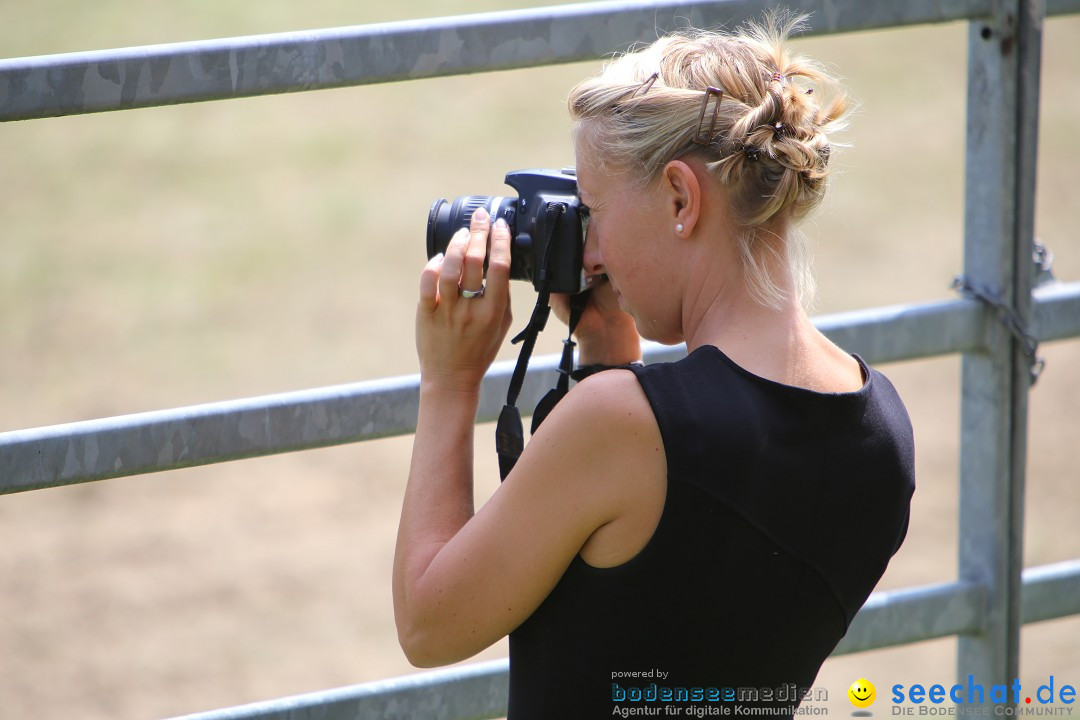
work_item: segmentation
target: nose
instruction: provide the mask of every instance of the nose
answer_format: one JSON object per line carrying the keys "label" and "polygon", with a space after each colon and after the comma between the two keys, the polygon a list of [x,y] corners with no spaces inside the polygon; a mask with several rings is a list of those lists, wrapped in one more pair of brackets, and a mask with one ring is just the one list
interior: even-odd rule
{"label": "nose", "polygon": [[604,274],[605,272],[602,255],[599,246],[596,229],[592,223],[586,233],[583,254],[583,265],[586,275],[590,276]]}

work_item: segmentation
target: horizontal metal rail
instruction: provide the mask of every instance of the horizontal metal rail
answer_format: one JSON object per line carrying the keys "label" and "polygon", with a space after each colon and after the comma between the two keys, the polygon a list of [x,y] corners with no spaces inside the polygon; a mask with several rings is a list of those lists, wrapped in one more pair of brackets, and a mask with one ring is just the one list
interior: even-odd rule
{"label": "horizontal metal rail", "polygon": [[[430,19],[0,60],[0,122],[397,81],[597,59],[637,41],[650,41],[660,32],[689,24],[698,27],[724,26],[761,15],[759,0],[699,0],[651,2],[621,0]],[[789,0],[787,7],[813,15],[813,33],[826,34],[977,18],[989,14],[994,0],[912,0],[877,4],[851,0]],[[1080,12],[1080,0],[1048,0],[1047,15]]]}
{"label": "horizontal metal rail", "polygon": [[[508,661],[499,660],[291,697],[191,715],[174,720],[340,720],[359,718],[367,720],[402,720],[406,718],[493,718],[505,716],[508,684]],[[953,583],[874,593],[852,622],[847,634],[832,654],[837,655],[911,643],[975,631],[981,627],[986,593],[982,587]],[[1080,560],[1027,569],[1022,577],[1023,622],[1036,622],[1080,613]]]}
{"label": "horizontal metal rail", "polygon": [[1033,292],[1034,304],[1030,332],[1037,341],[1042,342],[1061,340],[1080,335],[1080,300],[1077,296],[1077,291],[1080,287],[1080,283],[1075,282],[1071,283],[1052,282],[1037,288]]}
{"label": "horizontal metal rail", "polygon": [[[597,59],[637,41],[649,41],[665,31],[688,25],[706,27],[731,24],[761,16],[761,0],[620,0],[369,25],[0,60],[0,120],[18,120],[330,88]],[[902,2],[868,3],[857,0],[790,0],[784,5],[813,15],[813,33],[823,34],[941,22],[988,16],[994,0],[906,0]],[[1080,12],[1080,0],[1051,1],[1050,12]]]}
{"label": "horizontal metal rail", "polygon": [[1076,0],[1046,0],[1046,16],[1053,16],[1080,13],[1080,1]]}
{"label": "horizontal metal rail", "polygon": [[986,591],[983,587],[956,583],[942,584],[873,593],[853,620],[846,634],[834,651],[834,655],[848,654],[977,631],[982,627]]}
{"label": "horizontal metal rail", "polygon": [[1030,568],[1024,570],[1021,598],[1021,621],[1026,624],[1080,614],[1080,560],[1071,560],[1058,563]]}
{"label": "horizontal metal rail", "polygon": [[[418,408],[418,376],[409,376],[45,427],[0,433],[0,494],[120,477],[406,434],[414,433]],[[818,317],[814,323],[840,346],[876,363],[978,350],[987,331],[991,311],[967,299],[916,305],[904,305]],[[1080,283],[1051,285],[1036,292],[1034,332],[1040,341],[1080,335]],[[514,362],[498,362],[484,379],[478,422],[494,421],[503,406]],[[538,357],[532,362],[518,404],[528,411],[556,381],[557,356]],[[644,356],[650,362],[678,359],[686,348],[649,345]]]}
{"label": "horizontal metal rail", "polygon": [[495,718],[505,716],[508,696],[508,661],[504,659],[415,674],[397,678],[188,715],[173,720],[379,720],[423,718],[433,720],[447,720]]}

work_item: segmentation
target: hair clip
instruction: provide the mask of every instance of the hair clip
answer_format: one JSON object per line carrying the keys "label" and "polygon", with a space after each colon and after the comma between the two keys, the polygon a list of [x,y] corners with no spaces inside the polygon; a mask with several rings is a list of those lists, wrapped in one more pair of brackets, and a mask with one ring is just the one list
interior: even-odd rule
{"label": "hair clip", "polygon": [[746,156],[748,161],[753,162],[757,161],[759,159],[760,149],[756,147],[752,146],[748,146],[744,148],[744,152]]}
{"label": "hair clip", "polygon": [[[710,145],[715,131],[718,115],[724,92],[719,88],[712,86],[708,86],[704,92],[701,110],[699,116],[699,122],[695,133],[693,137],[693,142],[702,145]],[[709,126],[707,133],[703,133],[704,121],[709,102],[711,95],[716,97]]]}
{"label": "hair clip", "polygon": [[809,95],[813,94],[814,90],[813,88],[810,88],[805,91],[806,96],[807,95]]}
{"label": "hair clip", "polygon": [[773,125],[774,137],[779,138],[783,134],[785,126],[783,122],[778,122]]}
{"label": "hair clip", "polygon": [[640,95],[645,95],[651,88],[659,76],[659,71],[655,72],[635,90],[631,95],[631,99],[639,96]]}
{"label": "hair clip", "polygon": [[783,76],[782,74],[778,72],[773,72],[772,77],[773,81],[781,82],[783,80]]}

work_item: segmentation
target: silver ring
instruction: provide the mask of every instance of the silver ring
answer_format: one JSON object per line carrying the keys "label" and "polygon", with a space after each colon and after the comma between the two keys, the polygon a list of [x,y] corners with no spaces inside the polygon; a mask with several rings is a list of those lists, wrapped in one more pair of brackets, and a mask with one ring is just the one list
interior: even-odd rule
{"label": "silver ring", "polygon": [[486,286],[482,285],[479,290],[469,290],[459,287],[459,293],[462,298],[469,299],[481,298],[485,294]]}

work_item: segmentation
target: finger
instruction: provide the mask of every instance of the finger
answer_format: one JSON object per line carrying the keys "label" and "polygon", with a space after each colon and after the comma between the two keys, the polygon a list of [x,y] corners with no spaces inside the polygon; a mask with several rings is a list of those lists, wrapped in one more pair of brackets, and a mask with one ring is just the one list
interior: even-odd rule
{"label": "finger", "polygon": [[439,253],[430,259],[423,269],[420,280],[420,295],[419,306],[421,311],[430,313],[434,312],[438,304],[438,286],[440,271],[444,258],[443,253]]}
{"label": "finger", "polygon": [[502,300],[509,296],[509,284],[511,257],[511,235],[507,222],[502,218],[498,218],[491,233],[491,244],[487,275],[488,292],[495,293],[497,299]]}
{"label": "finger", "polygon": [[472,216],[470,226],[470,239],[467,247],[460,279],[460,288],[475,291],[480,289],[483,285],[484,277],[484,263],[487,253],[487,249],[490,221],[487,211],[482,207],[476,210]]}
{"label": "finger", "polygon": [[461,277],[461,273],[465,252],[470,239],[469,230],[462,228],[457,231],[448,244],[440,272],[438,287],[441,303],[453,303],[458,296],[458,289]]}

